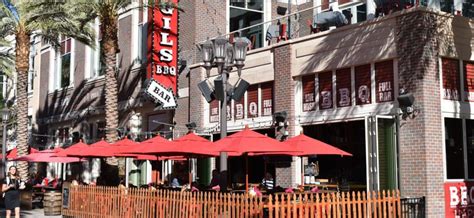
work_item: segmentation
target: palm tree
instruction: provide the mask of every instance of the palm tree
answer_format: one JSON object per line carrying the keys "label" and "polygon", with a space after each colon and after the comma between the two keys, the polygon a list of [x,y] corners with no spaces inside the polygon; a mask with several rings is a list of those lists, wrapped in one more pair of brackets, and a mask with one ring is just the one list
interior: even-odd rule
{"label": "palm tree", "polygon": [[[28,104],[27,91],[30,47],[30,38],[33,34],[40,36],[43,42],[51,44],[55,48],[60,48],[59,36],[71,37],[87,45],[91,45],[94,35],[88,25],[82,25],[74,16],[81,15],[72,8],[67,6],[65,1],[35,0],[17,0],[13,3],[8,0],[3,0],[0,4],[0,26],[1,30],[0,38],[4,39],[5,36],[13,36],[15,40],[14,55],[15,55],[14,64],[17,77],[17,82],[16,86],[17,92],[17,127],[18,131],[17,140],[18,155],[21,156],[28,154],[28,130],[28,111]],[[27,172],[28,164],[25,162],[19,162],[19,169],[20,176],[23,180],[27,180]],[[9,46],[4,43],[3,46]],[[2,59],[1,62],[8,59]]]}
{"label": "palm tree", "polygon": [[[106,132],[106,140],[110,143],[117,141],[118,137],[117,128],[118,130],[118,87],[116,67],[117,59],[117,55],[120,51],[118,43],[118,24],[119,12],[121,11],[125,12],[132,9],[130,0],[97,0],[93,1],[89,0],[74,0],[73,7],[77,11],[85,15],[82,21],[85,23],[92,22],[98,17],[100,24],[100,30],[102,37],[100,47],[100,54],[103,55],[105,66],[105,76],[108,80],[105,84],[105,110]],[[179,8],[172,3],[165,0],[149,0],[148,3],[143,5],[142,7],[168,7]]]}

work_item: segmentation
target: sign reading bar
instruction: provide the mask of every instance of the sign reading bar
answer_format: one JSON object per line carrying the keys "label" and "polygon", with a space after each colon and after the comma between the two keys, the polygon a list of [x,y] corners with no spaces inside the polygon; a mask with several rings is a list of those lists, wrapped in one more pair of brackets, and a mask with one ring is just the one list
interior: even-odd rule
{"label": "sign reading bar", "polygon": [[[153,87],[153,89],[146,89],[146,93],[154,99],[156,103],[160,103],[162,108],[165,109],[176,108],[177,84],[178,43],[178,10],[174,8],[164,8],[156,7],[149,11],[150,34],[148,34],[148,53],[147,78],[151,80],[149,87]],[[163,98],[157,98],[155,90],[157,88],[165,90],[169,90],[171,97],[175,100],[171,101],[164,101],[168,97],[163,94]],[[169,2],[177,5],[178,0],[170,0]]]}
{"label": "sign reading bar", "polygon": [[375,64],[375,68],[376,90],[376,103],[393,101],[394,95],[393,83],[394,79],[393,66],[393,60],[389,60],[387,61],[380,62]]}
{"label": "sign reading bar", "polygon": [[442,76],[443,82],[442,80],[443,88],[443,99],[450,100],[460,100],[460,90],[459,92],[460,86],[459,63],[459,61],[454,59],[442,58]]}
{"label": "sign reading bar", "polygon": [[474,182],[447,182],[444,184],[445,198],[445,217],[449,218],[462,217],[474,217]]}

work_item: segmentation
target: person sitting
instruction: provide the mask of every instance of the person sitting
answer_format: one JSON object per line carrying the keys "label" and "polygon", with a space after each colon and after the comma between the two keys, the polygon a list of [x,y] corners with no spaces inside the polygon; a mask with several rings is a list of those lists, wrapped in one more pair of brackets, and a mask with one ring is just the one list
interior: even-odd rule
{"label": "person sitting", "polygon": [[265,176],[265,177],[262,181],[262,183],[261,183],[263,187],[267,190],[272,190],[274,187],[274,181],[272,175],[270,173],[266,173]]}
{"label": "person sitting", "polygon": [[174,188],[180,187],[180,186],[179,182],[177,178],[173,178],[171,183],[171,187]]}
{"label": "person sitting", "polygon": [[212,177],[211,181],[209,185],[211,188],[215,186],[219,185],[219,171],[216,169],[215,168],[212,172]]}

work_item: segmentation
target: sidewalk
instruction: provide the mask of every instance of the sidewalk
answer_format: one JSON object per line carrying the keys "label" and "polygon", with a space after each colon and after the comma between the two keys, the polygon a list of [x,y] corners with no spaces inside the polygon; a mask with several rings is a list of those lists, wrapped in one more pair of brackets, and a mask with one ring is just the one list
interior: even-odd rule
{"label": "sidewalk", "polygon": [[[44,216],[44,212],[43,209],[35,209],[33,210],[23,210],[22,209],[20,218],[61,218],[61,216]],[[1,218],[6,217],[5,213],[5,209],[1,208],[3,209],[0,209],[0,216]],[[12,217],[14,217],[13,215]]]}

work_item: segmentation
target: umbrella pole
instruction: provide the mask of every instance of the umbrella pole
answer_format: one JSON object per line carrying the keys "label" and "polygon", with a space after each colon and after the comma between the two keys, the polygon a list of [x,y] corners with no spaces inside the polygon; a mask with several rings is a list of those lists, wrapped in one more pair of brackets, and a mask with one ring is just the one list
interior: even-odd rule
{"label": "umbrella pole", "polygon": [[188,158],[188,181],[191,188],[192,178],[192,171],[191,166],[192,168],[191,159],[192,158]]}
{"label": "umbrella pole", "polygon": [[305,176],[304,175],[304,161],[303,157],[299,157],[301,158],[301,184],[303,187],[305,183],[304,180]]}
{"label": "umbrella pole", "polygon": [[246,193],[248,193],[249,189],[248,173],[249,169],[248,171],[248,156],[246,153],[245,157],[246,173],[245,181],[246,187]]}

